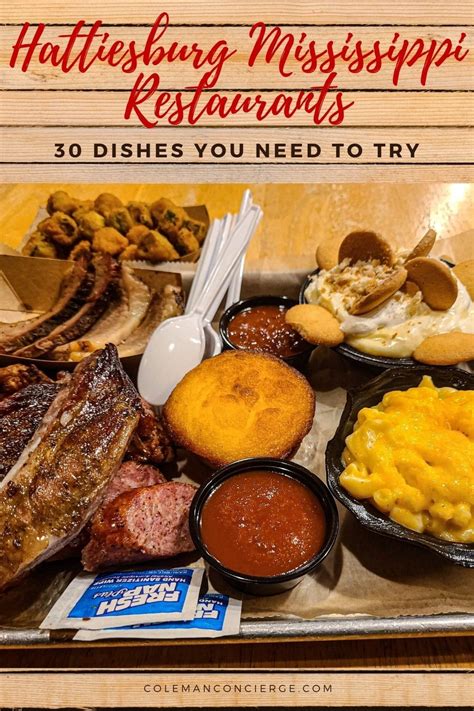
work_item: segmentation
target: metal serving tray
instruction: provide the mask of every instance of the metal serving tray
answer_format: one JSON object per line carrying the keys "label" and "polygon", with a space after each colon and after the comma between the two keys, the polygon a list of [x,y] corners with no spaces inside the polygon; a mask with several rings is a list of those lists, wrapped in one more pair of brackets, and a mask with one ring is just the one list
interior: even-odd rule
{"label": "metal serving tray", "polygon": [[[331,617],[312,620],[242,620],[239,637],[228,637],[223,639],[246,641],[252,640],[269,641],[319,639],[354,639],[410,637],[415,636],[419,637],[469,635],[474,634],[474,615],[460,614],[436,615],[436,616],[384,618],[370,617]],[[63,645],[72,639],[53,631],[36,629],[0,629],[0,646],[8,647],[17,646],[22,647]],[[129,646],[136,644],[144,644],[143,640],[113,640],[114,645],[120,642]],[[170,640],[147,640],[146,644],[170,644]],[[200,640],[193,639],[192,643],[209,643],[209,640]],[[181,640],[182,643],[189,644],[192,640]],[[93,647],[98,642],[91,642]]]}
{"label": "metal serving tray", "polygon": [[[212,642],[257,640],[263,642],[320,639],[352,639],[470,635],[474,634],[474,614],[452,612],[445,614],[394,616],[394,611],[388,606],[386,616],[351,615],[333,614],[308,620],[282,616],[253,619],[247,617],[242,620],[239,636],[217,639]],[[130,646],[148,644],[191,644],[210,643],[206,639],[180,640],[111,640],[86,643],[72,641],[73,631],[52,631],[39,629],[39,624],[54,600],[75,572],[68,563],[57,562],[47,566],[30,580],[30,589],[23,587],[28,584],[27,579],[18,586],[18,594],[13,597],[16,614],[14,620],[5,608],[0,610],[0,647],[69,646],[84,645],[97,646],[105,644],[109,646],[125,645]],[[304,273],[281,276],[269,273],[256,276],[248,275],[244,283],[244,297],[259,293],[279,293],[294,297],[304,277]],[[363,374],[364,379],[375,376],[376,372]],[[348,363],[351,372],[357,367]]]}

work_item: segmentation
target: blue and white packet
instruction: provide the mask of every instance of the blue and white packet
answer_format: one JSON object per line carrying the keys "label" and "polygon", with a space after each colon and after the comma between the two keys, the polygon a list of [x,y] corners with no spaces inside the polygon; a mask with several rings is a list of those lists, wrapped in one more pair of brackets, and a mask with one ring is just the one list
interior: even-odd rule
{"label": "blue and white packet", "polygon": [[173,569],[155,569],[133,570],[95,574],[80,573],[69,585],[39,627],[47,629],[63,629],[67,628],[97,630],[131,625],[183,621],[192,621],[196,610],[204,568],[177,568]]}
{"label": "blue and white packet", "polygon": [[153,624],[142,624],[103,630],[79,630],[73,638],[77,641],[89,641],[118,638],[153,639],[202,638],[210,638],[239,634],[242,602],[219,593],[208,593],[199,597],[194,619],[190,621],[172,622]]}

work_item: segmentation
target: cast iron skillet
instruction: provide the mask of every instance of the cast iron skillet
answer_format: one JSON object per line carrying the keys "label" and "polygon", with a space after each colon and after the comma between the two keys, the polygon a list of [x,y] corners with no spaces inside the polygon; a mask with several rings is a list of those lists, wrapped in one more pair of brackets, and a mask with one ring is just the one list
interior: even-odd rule
{"label": "cast iron skillet", "polygon": [[429,375],[437,387],[453,387],[460,390],[474,390],[474,374],[455,368],[425,366],[419,365],[390,369],[364,385],[348,392],[346,405],[334,437],[329,441],[326,451],[326,470],[328,487],[336,498],[367,528],[377,533],[422,547],[428,548],[454,563],[469,568],[474,567],[474,544],[455,543],[444,541],[426,533],[421,534],[410,530],[390,519],[367,501],[358,500],[349,494],[341,485],[339,479],[344,468],[342,458],[346,437],[352,433],[359,411],[365,407],[372,407],[381,401],[385,393],[395,390],[406,390],[419,384],[423,375]]}
{"label": "cast iron skillet", "polygon": [[[362,352],[345,343],[343,343],[333,348],[337,352],[363,365],[370,366],[374,368],[383,369],[397,367],[410,367],[419,364],[412,357],[392,358],[384,356],[376,356]],[[303,304],[306,303],[305,292],[312,280],[312,277],[319,273],[320,269],[318,268],[306,277],[300,289],[299,296],[299,303]],[[445,260],[443,260],[450,268],[455,265]]]}

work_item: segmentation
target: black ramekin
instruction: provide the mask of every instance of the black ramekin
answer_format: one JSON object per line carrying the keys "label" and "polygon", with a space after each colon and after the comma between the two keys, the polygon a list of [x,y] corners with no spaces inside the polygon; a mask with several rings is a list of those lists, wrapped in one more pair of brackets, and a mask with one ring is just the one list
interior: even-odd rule
{"label": "black ramekin", "polygon": [[[257,306],[268,305],[284,306],[288,309],[298,304],[298,300],[283,296],[261,295],[242,300],[232,305],[222,314],[219,325],[220,335],[224,346],[224,350],[246,350],[234,344],[230,339],[228,333],[228,327],[232,319],[239,313]],[[289,365],[299,370],[303,370],[307,365],[310,355],[316,346],[308,343],[307,347],[299,353],[288,357],[278,356],[274,352],[272,354],[278,357]]]}
{"label": "black ramekin", "polygon": [[[271,595],[280,593],[295,587],[305,575],[318,569],[333,547],[336,541],[339,525],[338,513],[333,497],[324,483],[307,469],[291,461],[269,458],[248,458],[233,463],[224,467],[214,474],[197,492],[191,504],[189,521],[191,536],[196,547],[206,562],[234,587],[246,593],[254,595]],[[200,525],[202,509],[208,498],[223,481],[237,475],[252,470],[264,470],[280,473],[298,481],[308,487],[321,503],[326,520],[326,531],[324,544],[318,553],[307,563],[293,571],[275,576],[254,576],[242,574],[228,569],[209,553],[201,537]]]}

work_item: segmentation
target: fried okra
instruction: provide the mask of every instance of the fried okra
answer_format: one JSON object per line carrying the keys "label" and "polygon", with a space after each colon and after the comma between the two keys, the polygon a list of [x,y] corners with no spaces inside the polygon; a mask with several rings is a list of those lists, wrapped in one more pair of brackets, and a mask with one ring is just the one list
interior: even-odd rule
{"label": "fried okra", "polygon": [[197,251],[199,248],[199,243],[193,233],[189,230],[183,227],[179,230],[177,234],[169,237],[170,240],[174,246],[181,255],[185,255]]}
{"label": "fried okra", "polygon": [[178,259],[179,255],[173,246],[166,237],[155,230],[150,230],[141,239],[138,246],[137,256],[141,259],[146,259],[154,262],[158,262]]}
{"label": "fried okra", "polygon": [[54,244],[50,242],[46,236],[37,230],[30,237],[23,250],[23,254],[30,256],[48,258],[57,258],[58,256],[57,250]]}
{"label": "fried okra", "polygon": [[80,203],[76,210],[72,214],[73,219],[78,222],[83,215],[91,211],[95,211],[94,201],[90,200],[86,200],[84,201],[80,201]]}
{"label": "fried okra", "polygon": [[105,219],[99,212],[92,210],[87,212],[86,212],[79,217],[78,226],[81,237],[92,239],[96,231],[104,227],[105,227]]}
{"label": "fried okra", "polygon": [[129,244],[119,256],[119,262],[130,260],[134,260],[138,259],[138,246],[135,244]]}
{"label": "fried okra", "polygon": [[94,251],[100,251],[105,252],[113,256],[119,255],[128,245],[128,240],[115,229],[111,227],[103,227],[95,232],[93,236],[92,245]]}
{"label": "fried okra", "polygon": [[183,228],[191,231],[199,243],[201,245],[206,236],[206,227],[204,223],[195,219],[187,217],[183,224]]}
{"label": "fried okra", "polygon": [[122,207],[123,205],[122,201],[117,197],[110,193],[104,192],[99,195],[94,202],[96,211],[105,216],[114,209]]}
{"label": "fried okra", "polygon": [[142,202],[132,201],[127,204],[127,208],[132,219],[135,223],[139,225],[143,225],[149,228],[153,228],[153,220],[151,214],[150,209],[148,205]]}
{"label": "fried okra", "polygon": [[58,211],[49,217],[41,221],[38,225],[37,229],[50,240],[62,246],[72,246],[79,236],[76,222],[70,216],[63,212]]}
{"label": "fried okra", "polygon": [[151,230],[144,225],[135,225],[127,232],[126,236],[130,243],[137,245],[139,244],[141,238],[145,235]]}
{"label": "fried okra", "polygon": [[66,191],[59,190],[50,195],[47,202],[47,210],[50,215],[56,212],[61,212],[71,215],[79,206],[81,201],[72,197]]}
{"label": "fried okra", "polygon": [[150,208],[151,213],[155,224],[165,236],[176,235],[183,225],[187,215],[183,208],[176,205],[170,200],[165,198],[161,198],[153,203]]}
{"label": "fried okra", "polygon": [[107,226],[112,227],[124,235],[134,226],[134,222],[127,208],[123,207],[119,208],[116,208],[110,211],[105,217]]}

